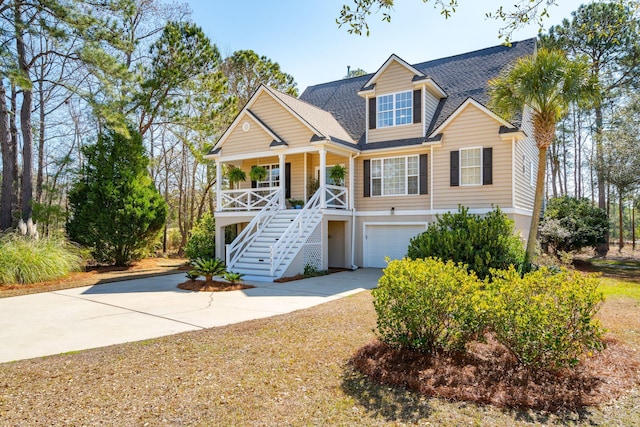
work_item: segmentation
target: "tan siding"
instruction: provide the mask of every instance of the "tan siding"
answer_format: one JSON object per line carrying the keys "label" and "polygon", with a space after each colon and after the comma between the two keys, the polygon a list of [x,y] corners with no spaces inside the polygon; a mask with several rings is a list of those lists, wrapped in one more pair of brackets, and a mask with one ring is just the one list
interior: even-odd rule
{"label": "tan siding", "polygon": [[424,92],[426,96],[425,97],[424,113],[425,123],[425,130],[427,130],[432,120],[440,100],[440,99],[433,96],[430,92],[425,90]]}
{"label": "tan siding", "polygon": [[[511,143],[500,140],[499,131],[500,123],[473,105],[469,105],[444,131],[444,138],[442,147],[434,148],[434,169],[433,173],[434,185],[434,209],[456,209],[459,204],[472,208],[490,208],[495,205],[504,208],[511,207],[512,203],[511,190]],[[464,186],[454,187],[450,186],[450,151],[474,147],[493,147],[493,185]]]}
{"label": "tan siding", "polygon": [[[228,156],[239,155],[253,152],[268,151],[273,138],[256,122],[251,118],[245,115],[245,119],[241,120],[236,128],[230,134],[222,147],[222,156]],[[242,129],[242,125],[247,121],[251,127],[246,133]]]}
{"label": "tan siding", "polygon": [[[528,108],[525,110],[522,127],[527,135],[525,139],[516,143],[515,167],[515,206],[522,209],[532,210],[535,196],[535,177],[537,172],[538,154],[538,150],[533,137],[533,128],[531,122],[531,112]],[[533,185],[530,181],[530,166],[533,161]]]}
{"label": "tan siding", "polygon": [[417,138],[423,135],[423,126],[421,122],[416,124],[411,124],[389,127],[378,129],[370,129],[368,132],[368,142],[372,143],[375,142],[413,138]]}
{"label": "tan siding", "polygon": [[[421,154],[429,154],[429,149],[422,149],[409,152],[398,153],[373,154],[367,154],[359,156],[355,161],[354,187],[355,195],[355,206],[358,211],[390,211],[390,207],[394,207],[396,211],[403,210],[426,210],[430,209],[430,195],[383,196],[364,197],[364,177],[363,162],[366,159],[385,158]],[[429,181],[431,178],[431,170],[428,171]]]}
{"label": "tan siding", "polygon": [[386,69],[383,74],[378,77],[375,84],[375,89],[376,95],[398,92],[402,91],[413,90],[412,80],[414,76],[412,72],[402,65],[396,62],[392,62]]}
{"label": "tan siding", "polygon": [[[404,67],[396,62],[392,62],[376,82],[375,92],[377,96],[399,92],[409,91],[413,91],[414,87],[412,81],[414,74]],[[370,129],[368,132],[368,142],[375,142],[420,137],[423,133],[423,126],[421,122],[418,124],[411,124],[379,129]]]}
{"label": "tan siding", "polygon": [[282,139],[289,144],[289,148],[305,147],[309,145],[313,132],[301,122],[299,118],[288,111],[275,100],[266,94],[262,94],[251,107],[251,111]]}

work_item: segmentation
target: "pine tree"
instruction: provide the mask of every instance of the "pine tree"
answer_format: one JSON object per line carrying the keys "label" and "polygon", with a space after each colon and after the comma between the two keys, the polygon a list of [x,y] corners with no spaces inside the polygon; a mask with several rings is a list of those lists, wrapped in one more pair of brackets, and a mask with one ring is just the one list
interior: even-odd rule
{"label": "pine tree", "polygon": [[91,248],[96,260],[112,262],[119,266],[126,265],[139,258],[156,238],[164,223],[167,215],[167,205],[153,184],[147,169],[148,163],[140,133],[130,127],[128,138],[112,130],[108,130],[98,136],[96,144],[84,148],[86,162],[81,172],[79,180],[75,182],[69,194],[69,200],[71,217],[67,225],[67,232],[73,241]]}

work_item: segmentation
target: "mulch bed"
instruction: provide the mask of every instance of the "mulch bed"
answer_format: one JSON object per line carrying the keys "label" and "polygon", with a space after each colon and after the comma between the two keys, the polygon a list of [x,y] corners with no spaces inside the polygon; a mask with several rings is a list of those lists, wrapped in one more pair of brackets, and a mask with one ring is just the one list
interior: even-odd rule
{"label": "mulch bed", "polygon": [[493,405],[504,408],[527,408],[551,411],[574,410],[607,402],[621,395],[640,382],[640,354],[612,339],[608,339],[606,350],[582,361],[576,368],[560,370],[555,372],[543,371],[533,372],[518,366],[512,356],[499,344],[490,340],[486,344],[476,343],[467,354],[441,354],[429,355],[418,352],[394,349],[379,341],[375,341],[363,347],[351,358],[350,363],[361,372],[380,383],[406,387],[411,390],[428,396]]}
{"label": "mulch bed", "polygon": [[254,288],[254,286],[246,284],[237,283],[235,284],[231,284],[227,282],[215,281],[215,280],[208,282],[204,280],[191,280],[178,284],[177,287],[181,289],[186,290],[202,292],[220,292],[240,290]]}

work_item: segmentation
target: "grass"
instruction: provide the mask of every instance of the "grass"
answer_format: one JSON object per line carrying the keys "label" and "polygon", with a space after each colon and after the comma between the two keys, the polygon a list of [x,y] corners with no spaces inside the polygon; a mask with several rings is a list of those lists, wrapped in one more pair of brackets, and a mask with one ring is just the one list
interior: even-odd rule
{"label": "grass", "polygon": [[640,302],[640,284],[635,282],[614,279],[605,277],[601,279],[601,286],[600,288],[606,298],[611,297],[623,297],[635,299],[636,301]]}
{"label": "grass", "polygon": [[17,283],[26,284],[56,279],[67,275],[71,272],[80,270],[83,265],[83,259],[79,250],[63,239],[54,237],[49,238],[35,239],[8,232],[0,237],[0,284],[8,284]]}
{"label": "grass", "polygon": [[[0,365],[0,425],[115,425],[274,426],[286,425],[395,426],[413,425],[472,426],[496,425],[517,426],[569,425],[574,426],[633,426],[640,420],[640,387],[611,403],[574,412],[551,413],[542,411],[498,409],[490,405],[480,405],[427,397],[413,393],[404,388],[381,385],[353,369],[349,361],[356,351],[373,340],[376,321],[370,292],[363,293],[281,316],[128,344]],[[612,295],[602,308],[602,321],[612,334],[640,353],[640,321],[637,301]],[[615,327],[624,313],[624,333]]]}

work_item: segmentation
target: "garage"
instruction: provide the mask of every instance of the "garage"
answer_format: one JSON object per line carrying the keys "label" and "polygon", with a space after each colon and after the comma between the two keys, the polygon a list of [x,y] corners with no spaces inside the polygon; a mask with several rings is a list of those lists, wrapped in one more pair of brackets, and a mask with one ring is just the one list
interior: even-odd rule
{"label": "garage", "polygon": [[385,257],[392,259],[402,259],[406,254],[410,239],[426,230],[426,223],[400,224],[380,224],[364,223],[364,267],[371,267],[382,268],[386,267]]}

